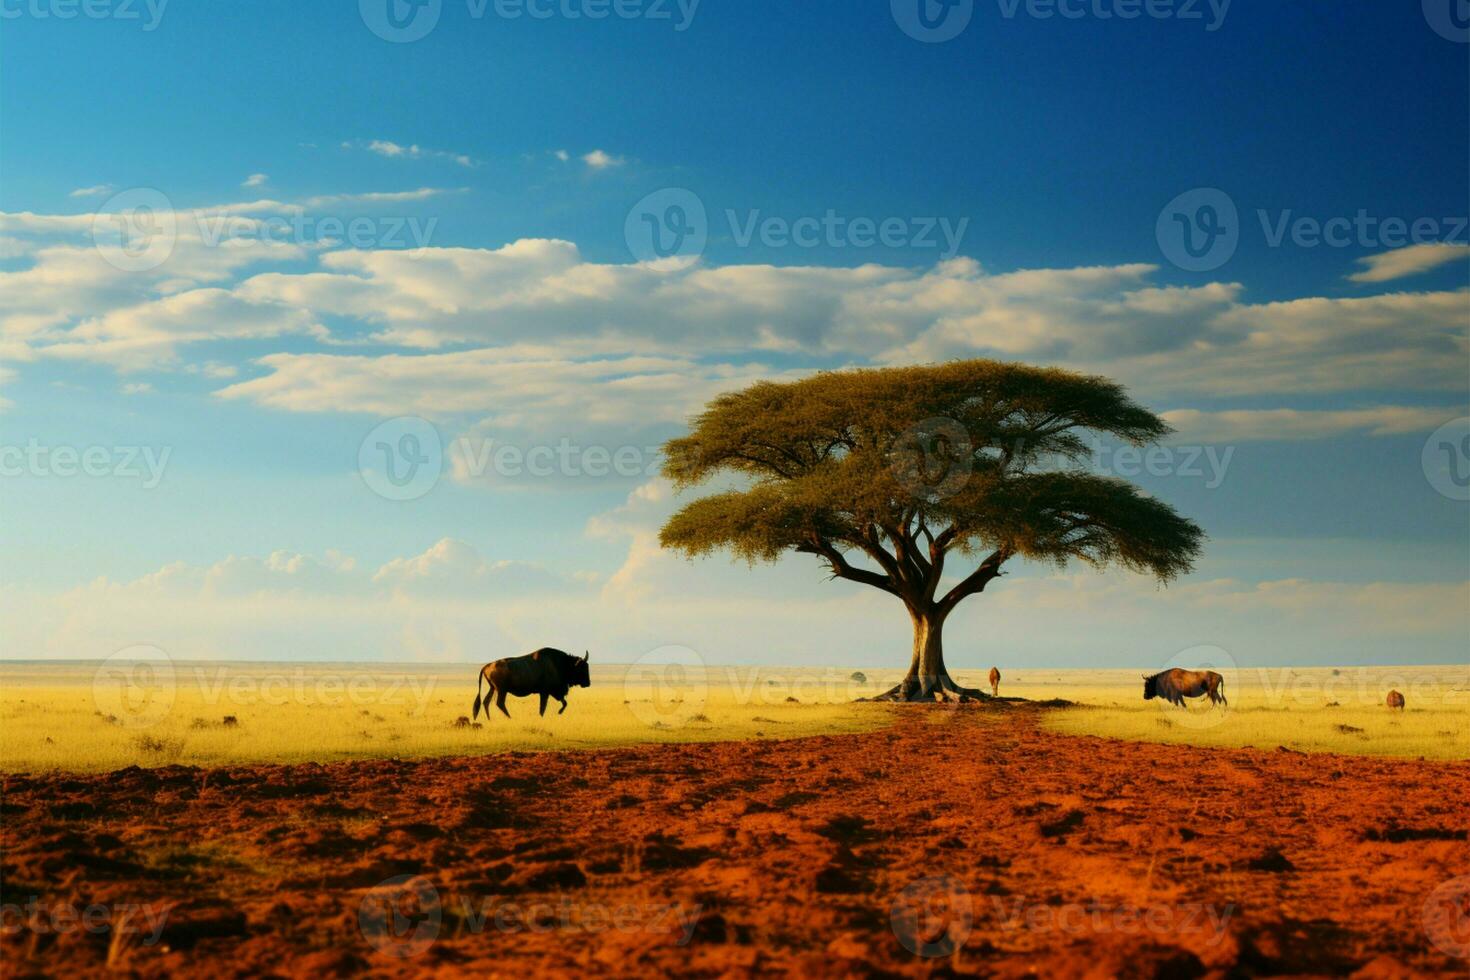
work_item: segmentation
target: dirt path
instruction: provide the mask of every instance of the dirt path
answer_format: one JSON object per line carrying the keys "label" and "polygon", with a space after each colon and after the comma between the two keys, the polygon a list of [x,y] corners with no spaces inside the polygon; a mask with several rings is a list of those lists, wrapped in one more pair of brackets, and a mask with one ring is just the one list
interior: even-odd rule
{"label": "dirt path", "polygon": [[[9,976],[121,969],[147,975],[240,976],[276,973],[499,974],[878,975],[1217,976],[1289,974],[1464,975],[1470,946],[1467,907],[1470,877],[1470,766],[1246,750],[1212,751],[1061,736],[1037,728],[1033,709],[901,709],[896,728],[871,734],[790,741],[651,747],[593,753],[200,770],[129,770],[101,777],[7,777],[3,805],[3,934],[0,949]],[[67,923],[67,906],[92,915],[93,929]],[[95,927],[104,914],[125,929]],[[423,877],[376,889],[386,878]]]}

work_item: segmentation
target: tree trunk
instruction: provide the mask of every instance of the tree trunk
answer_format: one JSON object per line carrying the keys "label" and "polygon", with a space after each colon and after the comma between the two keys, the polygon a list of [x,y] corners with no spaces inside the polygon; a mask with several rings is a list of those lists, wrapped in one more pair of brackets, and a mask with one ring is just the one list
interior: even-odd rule
{"label": "tree trunk", "polygon": [[944,662],[942,636],[945,617],[934,608],[911,611],[914,633],[912,656],[909,671],[901,683],[873,700],[944,702],[984,699],[990,697],[977,689],[962,688],[950,677]]}

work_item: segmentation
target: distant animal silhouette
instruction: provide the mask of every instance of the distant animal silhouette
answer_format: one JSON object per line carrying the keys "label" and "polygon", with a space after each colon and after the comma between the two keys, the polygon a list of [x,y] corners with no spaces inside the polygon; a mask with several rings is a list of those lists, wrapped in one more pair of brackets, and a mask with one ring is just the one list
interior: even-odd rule
{"label": "distant animal silhouette", "polygon": [[1405,698],[1401,693],[1395,690],[1391,690],[1387,696],[1386,705],[1391,709],[1395,708],[1401,710],[1405,709]]}
{"label": "distant animal silhouette", "polygon": [[1204,670],[1194,671],[1181,668],[1174,668],[1152,676],[1144,675],[1144,699],[1162,698],[1177,706],[1183,706],[1185,698],[1208,696],[1212,704],[1228,704],[1224,691],[1224,679],[1218,672]]}
{"label": "distant animal silhouette", "polygon": [[997,667],[993,666],[990,670],[989,675],[989,682],[992,689],[992,695],[998,697],[998,688],[1001,678],[1001,674]]}
{"label": "distant animal silhouette", "polygon": [[[539,715],[544,716],[548,699],[555,698],[561,705],[558,715],[565,712],[567,705],[566,696],[572,686],[586,688],[590,686],[588,661],[590,652],[580,659],[557,649],[543,648],[527,655],[495,661],[482,668],[477,683],[477,695],[473,704],[472,717],[477,718],[483,704],[488,716],[491,698],[495,698],[495,706],[509,718],[505,703],[507,695],[518,697],[540,695]],[[489,689],[481,699],[481,684],[489,683]]]}

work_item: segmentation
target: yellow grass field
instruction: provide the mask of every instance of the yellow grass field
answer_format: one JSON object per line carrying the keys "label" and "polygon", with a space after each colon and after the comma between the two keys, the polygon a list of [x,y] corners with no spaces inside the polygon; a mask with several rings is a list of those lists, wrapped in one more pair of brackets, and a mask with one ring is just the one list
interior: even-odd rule
{"label": "yellow grass field", "polygon": [[535,699],[507,699],[511,719],[481,711],[477,722],[459,726],[459,718],[471,715],[477,667],[207,663],[72,664],[0,663],[0,771],[108,771],[132,765],[186,764],[206,767],[261,762],[312,762],[389,757],[405,758],[528,750],[586,749],[639,743],[795,737],[872,729],[888,721],[881,706],[851,704],[857,691],[845,672],[777,673],[748,668],[699,672],[675,667],[639,672],[623,667],[593,667],[591,688],[572,690],[564,716],[553,700],[542,719]]}
{"label": "yellow grass field", "polygon": [[[1142,680],[1139,671],[1063,672],[1017,669],[1015,683],[1001,692],[1028,697],[1058,697],[1078,702],[1079,708],[1047,714],[1044,724],[1062,733],[1218,747],[1288,748],[1301,751],[1443,759],[1470,759],[1470,666],[1425,667],[1251,668],[1224,670],[1229,707],[1210,707],[1204,698],[1181,709],[1159,700],[1142,701]],[[1389,690],[1397,690],[1407,698],[1404,711],[1387,709],[1384,701]]]}
{"label": "yellow grass field", "polygon": [[[894,707],[853,702],[893,685],[902,672],[867,670],[859,682],[851,669],[594,667],[592,688],[570,692],[567,714],[557,717],[555,701],[540,719],[534,699],[508,701],[512,719],[481,713],[477,723],[464,724],[475,694],[473,666],[324,664],[140,663],[0,663],[0,771],[108,771],[132,765],[221,765],[596,748],[638,743],[793,737],[867,730],[887,724]],[[1002,695],[1075,701],[1077,708],[1046,713],[1044,723],[1062,733],[1226,747],[1241,746],[1447,759],[1470,759],[1470,668],[1241,669],[1227,674],[1228,709],[1143,702],[1138,671],[1065,671],[1003,667]],[[1391,686],[1407,695],[1408,709],[1399,713],[1382,706]],[[957,671],[960,683],[981,686],[983,671]]]}

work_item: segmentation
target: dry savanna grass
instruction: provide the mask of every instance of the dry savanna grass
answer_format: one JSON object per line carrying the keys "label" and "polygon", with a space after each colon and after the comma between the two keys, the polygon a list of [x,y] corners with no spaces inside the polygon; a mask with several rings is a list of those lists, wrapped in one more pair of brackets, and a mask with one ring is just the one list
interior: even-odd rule
{"label": "dry savanna grass", "polygon": [[816,673],[793,682],[748,670],[739,676],[711,670],[708,677],[678,669],[630,675],[626,668],[593,668],[592,688],[572,690],[563,716],[554,700],[540,718],[536,699],[507,699],[510,720],[492,708],[471,721],[476,666],[420,667],[177,663],[140,669],[76,664],[0,664],[0,771],[111,771],[128,766],[191,765],[207,767],[268,762],[300,763],[388,757],[408,758],[534,750],[589,749],[644,743],[785,738],[866,730],[886,724],[884,712],[854,704],[846,672],[815,683]]}
{"label": "dry savanna grass", "polygon": [[[1078,709],[1047,714],[1044,724],[1061,733],[1217,747],[1285,748],[1302,751],[1450,760],[1470,759],[1470,668],[1463,666],[1246,669],[1224,670],[1228,707],[1211,707],[1204,698],[1178,708],[1160,700],[1142,701],[1142,680],[1137,671],[1064,672],[1016,669],[1017,682],[1001,692],[1030,697],[1046,694],[1078,702]],[[1407,698],[1404,710],[1386,708],[1386,695],[1395,689]]]}
{"label": "dry savanna grass", "polygon": [[[889,723],[893,706],[853,703],[897,683],[899,671],[774,668],[594,668],[592,688],[570,692],[568,713],[557,717],[554,700],[539,718],[535,699],[508,700],[512,719],[484,713],[471,722],[475,667],[414,666],[179,663],[144,668],[75,663],[0,665],[0,771],[111,771],[131,765],[224,765],[481,754],[520,750],[570,750],[645,743],[784,738],[869,730]],[[1059,698],[1075,702],[1075,708],[1047,713],[1044,723],[1061,733],[1221,747],[1241,746],[1443,759],[1470,759],[1470,672],[1465,667],[1276,669],[1227,671],[1228,709],[1143,702],[1138,671],[1062,671],[1002,666],[1001,694],[1040,700]],[[1408,709],[1394,712],[1382,704],[1390,687],[1406,694]],[[962,684],[985,686],[984,670],[955,672]]]}

